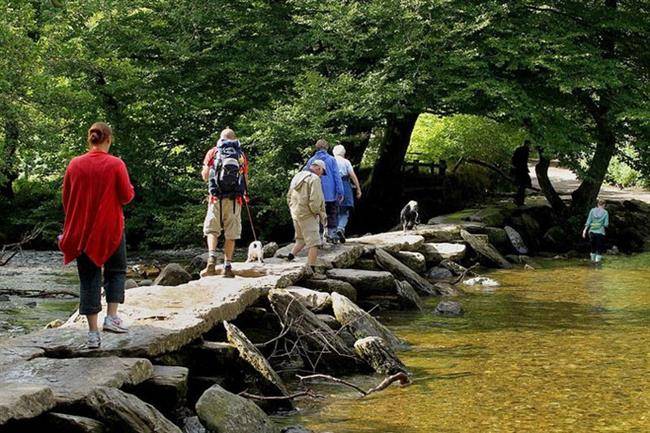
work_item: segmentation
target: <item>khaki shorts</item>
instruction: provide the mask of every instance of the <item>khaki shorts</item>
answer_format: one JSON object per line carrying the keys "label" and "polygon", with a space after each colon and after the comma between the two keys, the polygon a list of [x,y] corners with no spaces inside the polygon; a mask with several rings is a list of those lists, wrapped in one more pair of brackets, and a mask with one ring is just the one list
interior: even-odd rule
{"label": "khaki shorts", "polygon": [[[241,220],[241,205],[237,203],[235,199],[224,198],[213,203],[209,203],[203,229],[204,235],[213,234],[220,235],[223,228],[226,240],[237,240],[241,238],[242,227]],[[220,215],[220,206],[224,206]],[[223,227],[222,226],[221,221],[223,221]]]}
{"label": "khaki shorts", "polygon": [[321,239],[319,231],[319,224],[317,218],[313,217],[314,218],[306,218],[298,220],[293,219],[293,223],[295,232],[295,238],[296,242],[304,242],[306,247],[309,248],[322,245]]}

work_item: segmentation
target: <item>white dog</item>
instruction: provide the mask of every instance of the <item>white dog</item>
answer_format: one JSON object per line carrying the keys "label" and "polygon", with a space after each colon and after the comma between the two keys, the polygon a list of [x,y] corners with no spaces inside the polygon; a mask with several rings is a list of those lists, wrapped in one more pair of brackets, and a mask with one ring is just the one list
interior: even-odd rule
{"label": "white dog", "polygon": [[246,262],[252,262],[256,261],[260,264],[264,263],[263,259],[263,255],[262,244],[260,241],[254,241],[249,245],[248,252],[248,256]]}

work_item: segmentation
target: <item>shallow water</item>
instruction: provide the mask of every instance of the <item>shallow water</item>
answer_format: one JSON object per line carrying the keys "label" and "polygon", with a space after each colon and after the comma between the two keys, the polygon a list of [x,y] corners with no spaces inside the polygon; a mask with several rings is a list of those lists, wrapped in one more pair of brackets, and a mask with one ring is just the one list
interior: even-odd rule
{"label": "shallow water", "polygon": [[[534,271],[513,270],[492,272],[491,276],[503,284],[489,292],[473,287],[460,299],[466,312],[463,318],[440,318],[430,314],[437,300],[430,300],[424,313],[393,316],[389,322],[391,329],[412,344],[412,350],[401,353],[400,357],[413,373],[413,385],[405,388],[393,387],[364,399],[347,390],[332,386],[317,388],[328,396],[325,401],[301,404],[301,411],[284,422],[304,424],[317,432],[355,433],[360,432],[402,433],[461,432],[642,432],[650,429],[650,253],[638,256],[609,258],[601,269],[593,269],[584,261],[540,261],[541,267]],[[357,376],[349,379],[369,388],[382,378]]]}

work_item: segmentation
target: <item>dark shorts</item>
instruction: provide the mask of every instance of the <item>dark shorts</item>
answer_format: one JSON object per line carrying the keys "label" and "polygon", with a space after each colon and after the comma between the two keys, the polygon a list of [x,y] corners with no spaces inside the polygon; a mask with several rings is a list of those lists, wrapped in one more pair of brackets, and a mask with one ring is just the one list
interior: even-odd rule
{"label": "dark shorts", "polygon": [[327,217],[327,228],[333,229],[337,228],[338,224],[338,205],[335,201],[333,202],[325,202],[326,211]]}
{"label": "dark shorts", "polygon": [[591,253],[602,255],[605,251],[605,235],[597,233],[590,232],[589,235],[591,243]]}
{"label": "dark shorts", "polygon": [[[80,300],[79,313],[83,315],[97,314],[102,310],[101,301],[102,275],[102,268],[96,266],[84,253],[77,258],[77,264],[80,281]],[[103,285],[106,296],[107,303],[123,303],[124,299],[126,272],[126,251],[125,238],[123,237],[121,243],[117,249],[104,265],[103,270]]]}

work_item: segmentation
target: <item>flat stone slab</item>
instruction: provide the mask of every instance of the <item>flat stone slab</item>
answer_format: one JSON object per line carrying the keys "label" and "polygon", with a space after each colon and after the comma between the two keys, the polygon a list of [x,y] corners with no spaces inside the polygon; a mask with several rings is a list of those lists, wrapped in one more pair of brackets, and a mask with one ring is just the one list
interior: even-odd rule
{"label": "flat stone slab", "polygon": [[404,233],[400,231],[401,232],[390,232],[354,238],[349,238],[347,242],[380,248],[390,252],[405,251],[420,251],[421,247],[425,240],[423,236],[418,235],[411,232]]}
{"label": "flat stone slab", "polygon": [[452,243],[425,243],[423,246],[424,254],[428,263],[439,263],[443,260],[459,261],[465,256],[466,251],[466,247],[464,244]]}
{"label": "flat stone slab", "polygon": [[[323,249],[319,250],[317,265],[326,268],[345,268],[350,267],[360,258],[363,253],[363,246],[347,243],[345,244],[329,245],[329,249]],[[277,250],[275,254],[275,258],[284,259],[293,250],[294,242]],[[296,257],[295,262],[305,264],[306,260],[308,249],[304,248]]]}
{"label": "flat stone slab", "polygon": [[418,225],[417,228],[412,231],[413,234],[419,235],[424,237],[426,242],[450,242],[458,240],[461,240],[460,234],[461,226],[457,224],[448,224],[445,223],[441,224],[436,224]]}
{"label": "flat stone slab", "polygon": [[352,269],[333,269],[326,272],[328,278],[344,281],[351,284],[358,292],[367,295],[375,293],[396,293],[396,284],[394,276],[390,272],[384,271],[371,271]]}
{"label": "flat stone slab", "polygon": [[98,358],[73,358],[69,359],[39,358],[26,362],[19,363],[0,372],[0,389],[10,386],[22,386],[45,387],[51,389],[55,404],[76,402],[84,398],[98,387],[114,387],[118,388],[124,385],[136,385],[150,378],[153,373],[153,368],[149,360],[145,359],[131,358],[102,357]]}
{"label": "flat stone slab", "polygon": [[4,424],[8,421],[14,419],[26,419],[34,417],[53,408],[56,403],[52,389],[46,385],[39,384],[19,383],[2,383],[0,386],[0,425]]}

